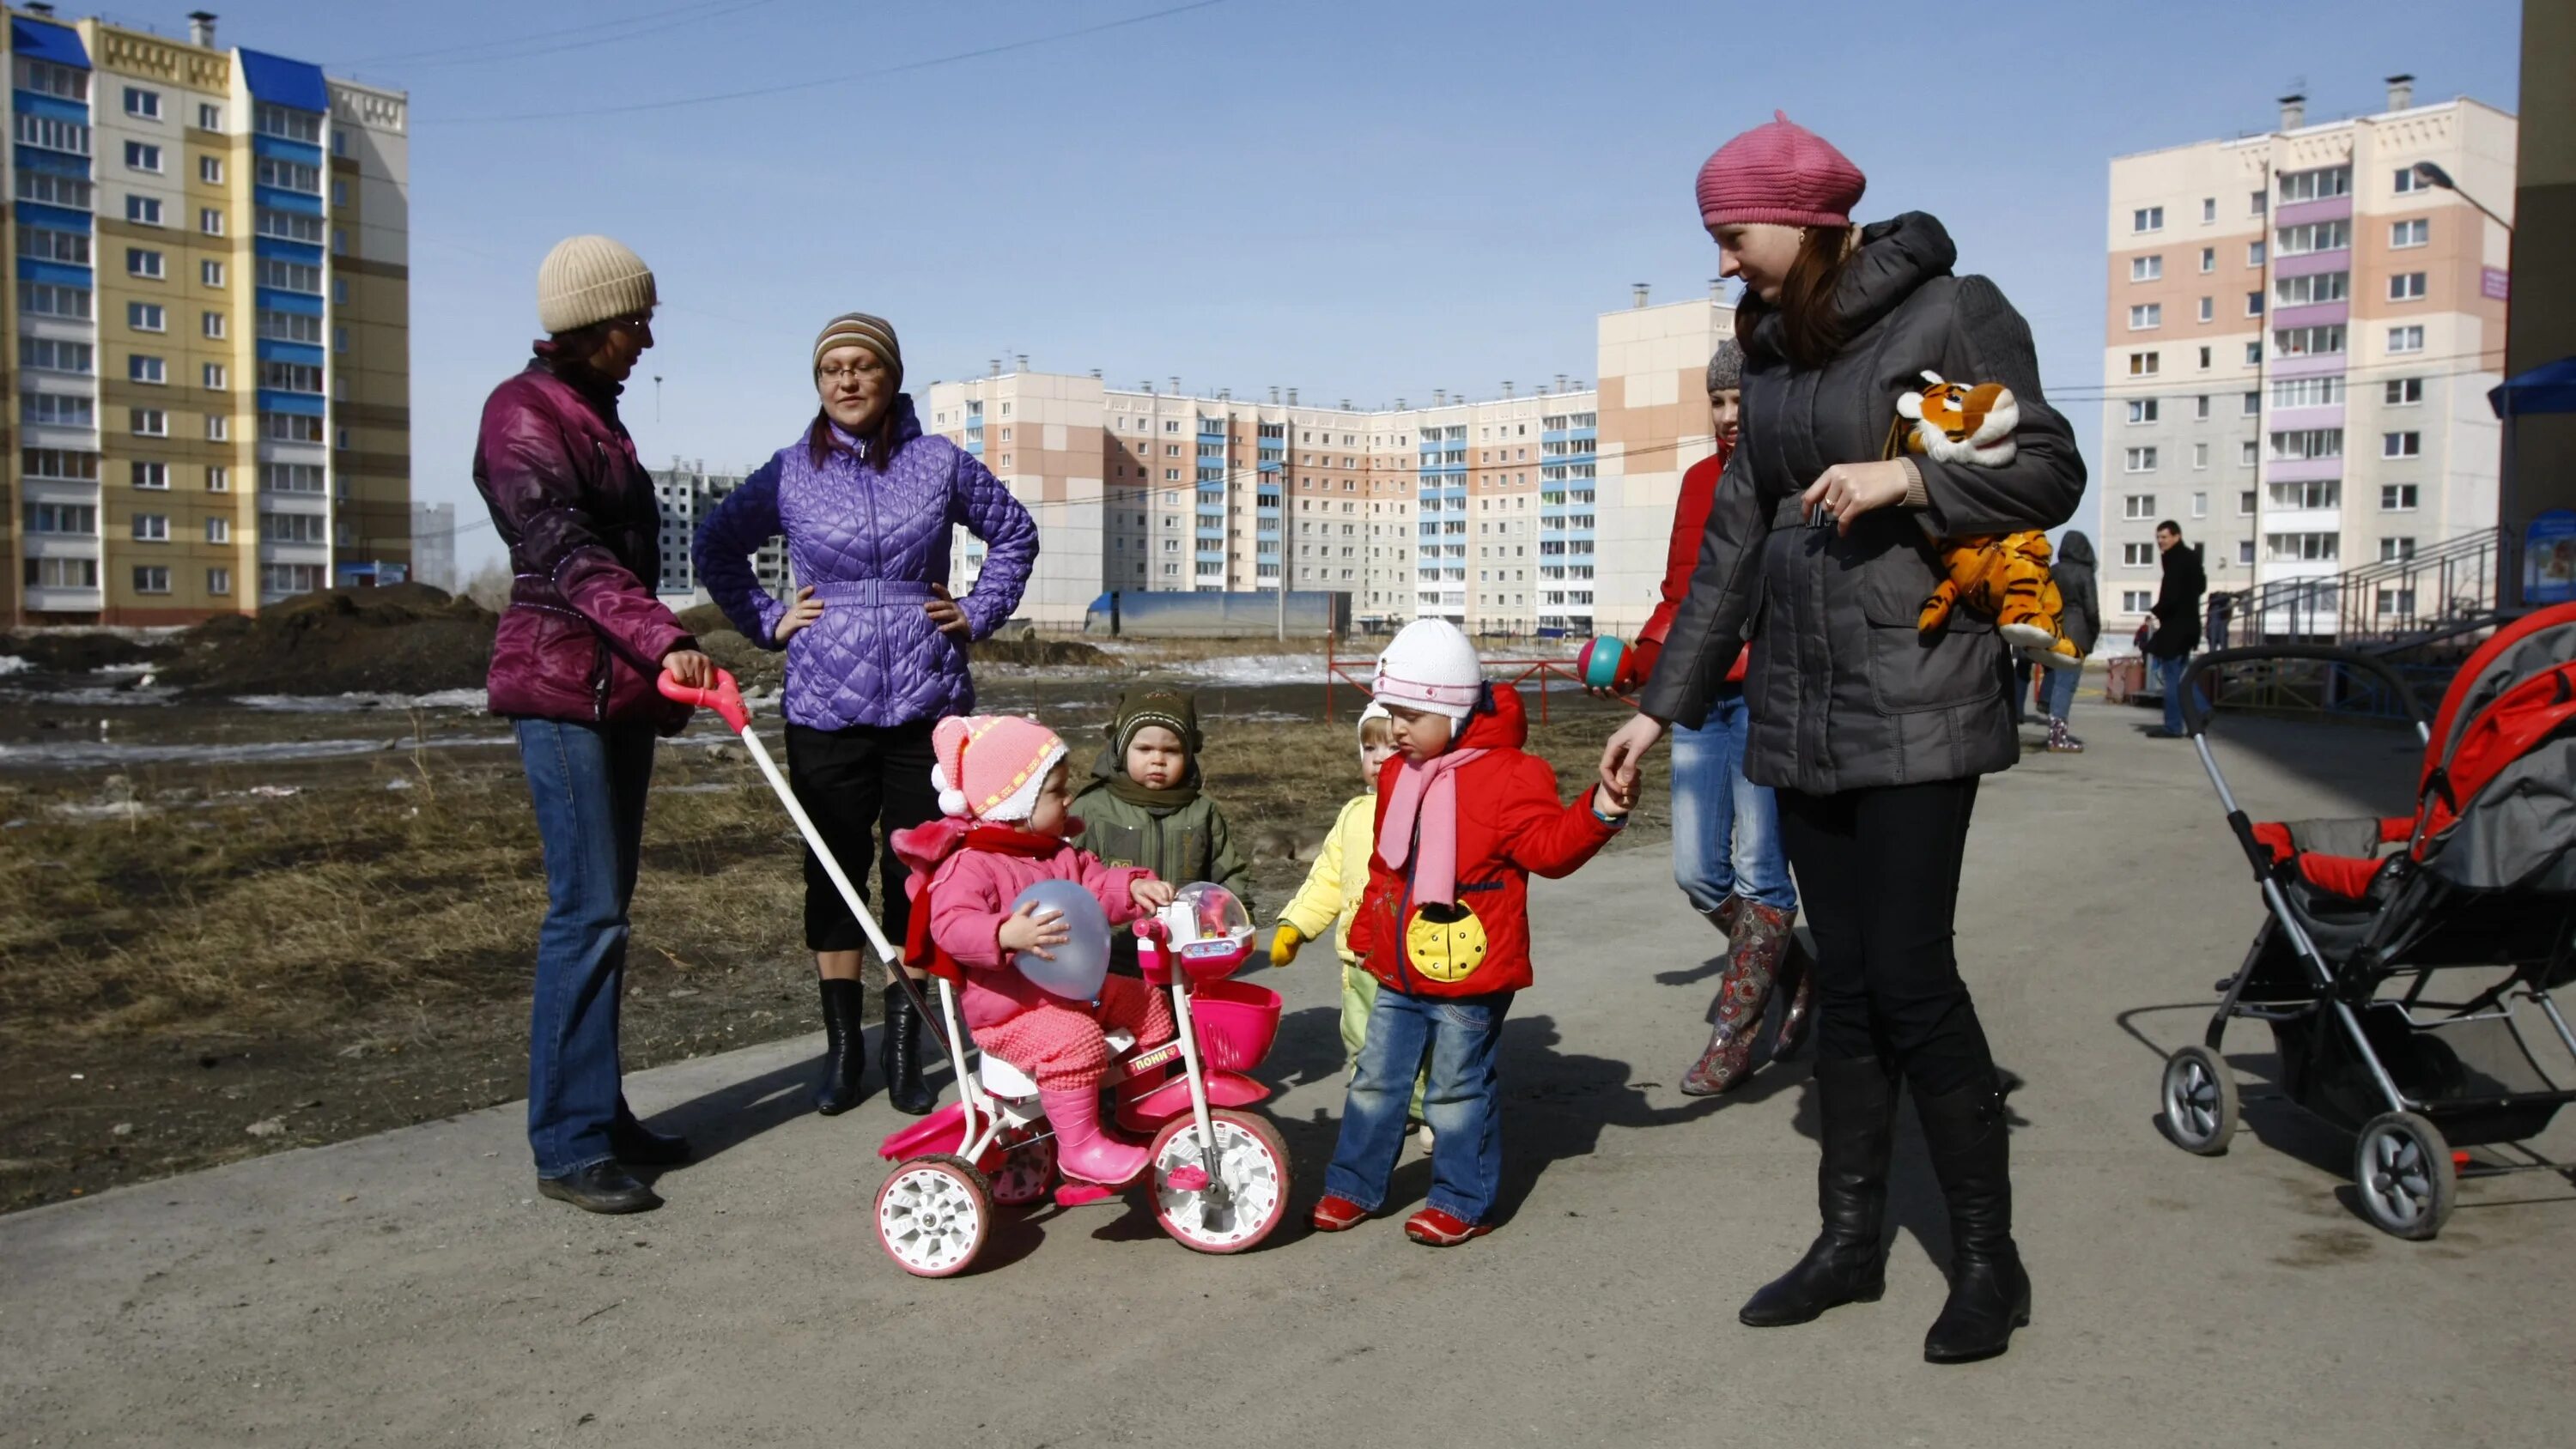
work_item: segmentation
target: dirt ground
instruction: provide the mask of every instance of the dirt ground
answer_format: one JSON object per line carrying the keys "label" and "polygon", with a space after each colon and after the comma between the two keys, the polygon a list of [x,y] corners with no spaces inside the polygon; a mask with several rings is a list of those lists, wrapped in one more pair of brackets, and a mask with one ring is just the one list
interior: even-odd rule
{"label": "dirt ground", "polygon": [[[0,1054],[0,1210],[10,1210],[290,1147],[336,1141],[523,1097],[527,986],[543,895],[539,850],[520,777],[506,748],[394,750],[306,769],[290,796],[216,769],[0,785],[0,899]],[[801,883],[792,828],[735,746],[665,746],[648,821],[622,1027],[626,1065],[633,1070],[817,1029],[810,962],[801,947]],[[1302,877],[1314,843],[1358,780],[1344,722],[1228,722],[1212,730],[1208,783],[1255,854],[1260,903],[1274,908]],[[1586,778],[1612,715],[1578,703],[1534,731],[1532,748],[1553,761],[1570,790]],[[1652,782],[1629,844],[1664,838],[1661,782]]]}

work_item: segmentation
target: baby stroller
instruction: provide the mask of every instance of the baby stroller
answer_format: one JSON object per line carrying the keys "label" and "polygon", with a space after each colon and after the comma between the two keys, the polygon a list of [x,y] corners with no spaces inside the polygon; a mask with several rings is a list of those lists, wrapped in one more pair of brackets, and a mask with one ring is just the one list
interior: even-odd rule
{"label": "baby stroller", "polygon": [[[1263,1242],[1283,1218],[1289,1191],[1288,1153],[1274,1126],[1243,1109],[1265,1100],[1269,1090],[1246,1074],[1268,1054],[1283,1004],[1274,990],[1227,979],[1252,952],[1254,926],[1238,900],[1218,885],[1184,886],[1171,906],[1135,926],[1146,983],[1171,991],[1176,1039],[1140,1053],[1130,1032],[1108,1032],[1120,1127],[1151,1138],[1150,1180],[1157,1219],[1172,1236],[1199,1252],[1234,1253]],[[1013,1066],[987,1054],[968,1068],[954,985],[939,979],[937,1013],[922,1004],[908,976],[895,971],[956,1073],[961,1100],[884,1139],[879,1155],[898,1164],[877,1193],[873,1210],[880,1242],[901,1268],[921,1277],[950,1277],[970,1267],[986,1241],[998,1206],[1083,1205],[1116,1195],[1109,1189],[1059,1181],[1035,1083]],[[712,710],[737,734],[885,964],[900,959],[755,733],[733,675],[719,670],[715,687],[696,690],[664,673],[659,690],[673,700]]]}
{"label": "baby stroller", "polygon": [[[2164,1067],[2161,1092],[2165,1129],[2178,1146],[2202,1156],[2223,1152],[2237,1126],[2238,1090],[2219,1052],[2227,1022],[2240,1017],[2270,1024],[2288,1098],[2357,1137],[2354,1176],[2365,1216],[2398,1238],[2431,1239],[2452,1209],[2459,1179],[2530,1170],[2569,1171],[2521,1147],[2473,1157],[2466,1147],[2500,1148],[2540,1134],[2573,1092],[2576,1038],[2549,992],[2576,977],[2576,604],[2528,615],[2495,633],[2460,669],[2429,727],[2405,681],[2381,660],[2333,647],[2280,643],[2217,651],[2196,659],[2180,683],[2189,730],[2270,912],[2238,972],[2218,984],[2222,999],[2202,1043],[2177,1050]],[[2427,748],[2412,816],[2254,824],[2236,802],[2210,749],[2198,683],[2205,672],[2282,657],[2323,661],[2375,677],[2402,703]],[[2530,1007],[2556,1036],[2549,1045]]]}

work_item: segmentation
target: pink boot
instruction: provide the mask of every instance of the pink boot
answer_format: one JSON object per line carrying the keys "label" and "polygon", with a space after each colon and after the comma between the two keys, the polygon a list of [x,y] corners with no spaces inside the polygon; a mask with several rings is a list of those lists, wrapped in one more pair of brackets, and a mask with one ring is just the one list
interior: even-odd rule
{"label": "pink boot", "polygon": [[1074,1090],[1039,1090],[1039,1100],[1055,1135],[1059,1170],[1068,1178],[1107,1187],[1122,1187],[1140,1176],[1150,1164],[1151,1154],[1148,1148],[1123,1142],[1103,1131],[1099,1119],[1100,1102],[1096,1088]]}

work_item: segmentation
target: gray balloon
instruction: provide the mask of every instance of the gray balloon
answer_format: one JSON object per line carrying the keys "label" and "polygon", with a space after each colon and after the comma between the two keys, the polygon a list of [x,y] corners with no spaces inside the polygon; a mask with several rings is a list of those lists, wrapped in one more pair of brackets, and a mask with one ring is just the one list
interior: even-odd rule
{"label": "gray balloon", "polygon": [[1014,965],[1025,978],[1049,993],[1068,1000],[1089,1003],[1097,1000],[1110,957],[1110,927],[1102,904],[1087,890],[1072,881],[1049,879],[1030,885],[1013,900],[1012,911],[1031,906],[1038,920],[1060,915],[1069,931],[1068,940],[1045,949],[1053,959],[1044,959],[1031,950],[1015,954]]}

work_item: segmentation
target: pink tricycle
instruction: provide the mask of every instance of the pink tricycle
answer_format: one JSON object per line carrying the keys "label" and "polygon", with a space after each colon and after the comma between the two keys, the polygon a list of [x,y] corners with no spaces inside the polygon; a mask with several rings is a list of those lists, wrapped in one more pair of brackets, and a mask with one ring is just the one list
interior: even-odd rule
{"label": "pink tricycle", "polygon": [[[1244,1109],[1265,1100],[1269,1090],[1245,1074],[1265,1057],[1277,1032],[1282,998],[1269,988],[1228,979],[1253,950],[1253,928],[1239,901],[1220,886],[1200,882],[1183,888],[1172,905],[1137,925],[1141,969],[1148,984],[1172,992],[1176,1039],[1140,1052],[1126,1030],[1108,1032],[1118,1124],[1151,1140],[1150,1180],[1156,1218],[1182,1244],[1206,1253],[1238,1253],[1263,1241],[1282,1219],[1288,1194],[1288,1154],[1274,1126]],[[1105,1200],[1117,1190],[1060,1180],[1035,1081],[997,1056],[979,1052],[972,1071],[954,1049],[962,1100],[885,1139],[879,1155],[898,1163],[875,1197],[880,1242],[902,1268],[921,1277],[945,1277],[967,1270],[987,1239],[995,1209],[1054,1201],[1065,1208]],[[938,984],[942,1046],[965,1041],[952,984]]]}

